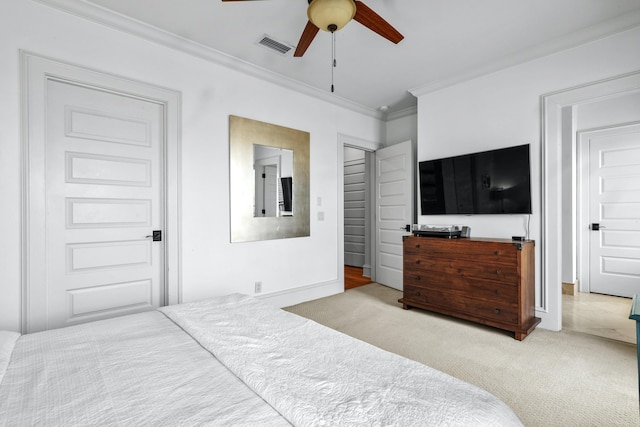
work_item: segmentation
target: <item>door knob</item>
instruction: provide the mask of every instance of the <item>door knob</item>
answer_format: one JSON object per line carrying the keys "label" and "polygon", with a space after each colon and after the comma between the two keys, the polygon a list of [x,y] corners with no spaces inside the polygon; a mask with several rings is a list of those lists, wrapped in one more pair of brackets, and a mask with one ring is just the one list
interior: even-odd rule
{"label": "door knob", "polygon": [[162,241],[162,231],[160,230],[153,230],[152,234],[150,235],[145,236],[145,238],[152,238],[152,241]]}
{"label": "door knob", "polygon": [[598,231],[598,230],[606,228],[605,226],[602,226],[598,223],[593,223],[590,225],[590,229],[593,231]]}

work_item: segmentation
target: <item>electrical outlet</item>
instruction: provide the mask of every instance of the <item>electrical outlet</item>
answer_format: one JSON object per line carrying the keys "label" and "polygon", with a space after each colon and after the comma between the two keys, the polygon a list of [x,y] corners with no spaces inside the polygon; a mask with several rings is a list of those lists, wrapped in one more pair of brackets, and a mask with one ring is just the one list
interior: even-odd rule
{"label": "electrical outlet", "polygon": [[262,282],[260,281],[256,281],[255,284],[255,293],[261,293],[262,291]]}

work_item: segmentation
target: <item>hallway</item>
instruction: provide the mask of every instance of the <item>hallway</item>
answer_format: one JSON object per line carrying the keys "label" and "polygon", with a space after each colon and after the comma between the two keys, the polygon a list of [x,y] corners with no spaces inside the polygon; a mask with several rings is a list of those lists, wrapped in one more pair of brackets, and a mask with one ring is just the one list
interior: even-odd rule
{"label": "hallway", "polygon": [[351,289],[371,283],[370,278],[363,276],[363,268],[344,265],[344,289],[346,290]]}
{"label": "hallway", "polygon": [[569,295],[563,295],[563,329],[584,333],[636,344],[636,322],[629,319],[632,299],[601,294],[577,292],[575,296]]}

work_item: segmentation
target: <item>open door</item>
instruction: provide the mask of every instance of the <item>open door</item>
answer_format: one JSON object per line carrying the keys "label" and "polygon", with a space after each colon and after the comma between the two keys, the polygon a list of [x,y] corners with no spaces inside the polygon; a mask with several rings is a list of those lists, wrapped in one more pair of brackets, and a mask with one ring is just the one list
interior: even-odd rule
{"label": "open door", "polygon": [[414,159],[411,141],[408,141],[377,150],[375,154],[375,165],[376,241],[376,282],[399,290],[403,290],[403,259],[402,236],[410,234],[411,225],[414,219]]}

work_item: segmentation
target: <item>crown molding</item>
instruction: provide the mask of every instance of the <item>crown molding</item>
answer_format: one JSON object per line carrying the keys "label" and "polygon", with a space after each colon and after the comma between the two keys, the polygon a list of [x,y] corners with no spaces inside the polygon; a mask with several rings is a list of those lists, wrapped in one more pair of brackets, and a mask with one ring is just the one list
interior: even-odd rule
{"label": "crown molding", "polygon": [[386,115],[386,120],[388,121],[402,118],[410,116],[417,115],[417,106],[412,106],[401,110],[390,112]]}
{"label": "crown molding", "polygon": [[242,60],[204,45],[102,7],[82,0],[31,0],[70,14],[155,43],[211,62],[230,69],[324,101],[379,120],[385,120],[384,116],[380,111],[354,102],[327,92]]}
{"label": "crown molding", "polygon": [[585,44],[636,28],[640,25],[640,10],[624,14],[597,24],[555,39],[549,42],[543,43],[502,58],[502,59],[478,65],[471,71],[462,73],[443,79],[430,82],[426,84],[409,90],[412,95],[418,97],[470,80],[508,68],[528,62],[563,51],[578,47]]}

